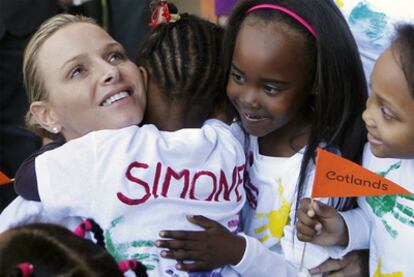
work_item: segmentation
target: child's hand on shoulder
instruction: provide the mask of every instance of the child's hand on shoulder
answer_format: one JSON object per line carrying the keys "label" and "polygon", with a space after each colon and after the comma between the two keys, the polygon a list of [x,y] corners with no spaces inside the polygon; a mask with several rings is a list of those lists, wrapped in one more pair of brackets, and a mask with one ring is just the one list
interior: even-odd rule
{"label": "child's hand on shoulder", "polygon": [[[245,239],[232,233],[219,223],[202,216],[186,216],[189,221],[204,228],[206,231],[161,231],[160,235],[163,239],[156,241],[157,247],[168,249],[161,251],[161,256],[165,258],[174,259],[178,261],[176,268],[183,271],[204,271],[239,263],[244,253],[245,245]],[[190,263],[181,261],[193,261]]]}
{"label": "child's hand on shoulder", "polygon": [[299,209],[297,211],[298,220],[296,224],[297,234],[298,239],[305,242],[309,242],[321,245],[328,246],[336,245],[345,246],[348,244],[348,231],[345,223],[341,215],[332,207],[324,204],[318,201],[312,200],[309,198],[305,198],[300,201]]}

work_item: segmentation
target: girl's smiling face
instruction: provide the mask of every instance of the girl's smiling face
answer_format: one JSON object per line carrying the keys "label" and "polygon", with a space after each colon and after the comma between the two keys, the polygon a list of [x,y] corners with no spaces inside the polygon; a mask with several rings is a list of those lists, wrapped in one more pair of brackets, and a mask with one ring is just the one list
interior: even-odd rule
{"label": "girl's smiling face", "polygon": [[392,49],[387,49],[378,59],[371,77],[372,93],[368,99],[366,107],[363,116],[368,132],[368,139],[371,150],[375,156],[379,157],[398,158],[414,158],[414,101],[409,90],[408,85],[403,72],[396,59],[397,53]]}
{"label": "girl's smiling face", "polygon": [[309,109],[307,103],[313,78],[310,73],[308,60],[304,58],[304,39],[302,35],[292,30],[285,23],[269,23],[253,17],[248,17],[242,25],[237,37],[233,54],[231,69],[227,85],[227,95],[239,113],[243,126],[247,133],[260,137],[265,136],[277,130],[287,134],[292,134],[302,127],[305,120],[304,115]]}

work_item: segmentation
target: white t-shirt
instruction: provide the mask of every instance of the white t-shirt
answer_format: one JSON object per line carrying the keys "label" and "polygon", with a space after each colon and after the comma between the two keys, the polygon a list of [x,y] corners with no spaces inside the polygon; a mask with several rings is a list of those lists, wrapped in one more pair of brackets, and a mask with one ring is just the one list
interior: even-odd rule
{"label": "white t-shirt", "polygon": [[360,53],[368,83],[376,60],[381,53],[389,46],[392,38],[395,33],[395,25],[402,22],[414,23],[414,1],[409,0],[336,0],[335,1],[345,17],[356,40]]}
{"label": "white t-shirt", "polygon": [[[364,197],[358,198],[359,210],[351,212],[351,216],[345,211],[344,216],[348,226],[350,240],[350,244],[347,250],[366,248],[369,242],[370,256],[370,276],[374,277],[379,276],[392,276],[405,277],[414,276],[414,265],[412,257],[410,254],[414,247],[414,197],[411,195],[388,195],[386,196]],[[368,143],[364,150],[364,158],[363,165],[368,169],[379,174],[392,181],[398,184],[409,191],[414,193],[414,160],[406,160],[377,158],[371,152]]]}
{"label": "white t-shirt", "polygon": [[4,209],[0,215],[0,233],[1,233],[11,228],[25,224],[37,222],[49,223],[53,223],[62,225],[66,226],[70,230],[74,230],[76,227],[82,220],[81,218],[69,217],[62,218],[60,217],[54,217],[54,215],[47,212],[44,208],[42,203],[40,202],[26,200],[22,197],[18,196]]}
{"label": "white t-shirt", "polygon": [[[154,244],[161,230],[200,230],[201,228],[188,222],[186,215],[203,215],[219,222],[230,230],[236,232],[239,219],[239,213],[245,203],[245,194],[243,186],[245,159],[243,148],[232,132],[229,126],[217,120],[208,120],[201,129],[184,129],[174,132],[159,132],[154,125],[146,125],[142,127],[133,126],[117,130],[108,130],[93,132],[81,138],[73,140],[54,150],[45,153],[36,158],[35,164],[40,198],[45,208],[58,216],[77,216],[93,218],[104,230],[106,247],[117,260],[135,258],[147,266],[149,276],[190,276],[173,268],[177,261],[160,258],[160,250]],[[214,270],[226,276],[235,276],[236,272],[229,273],[228,268]]]}
{"label": "white t-shirt", "polygon": [[[242,261],[234,267],[243,277],[247,269],[250,275],[257,269],[256,276],[276,276],[274,272],[278,272],[277,276],[298,276],[304,243],[297,239],[294,219],[296,206],[297,186],[301,164],[305,148],[301,150],[291,157],[272,157],[261,155],[259,151],[258,138],[250,135],[250,143],[246,166],[249,177],[246,181],[246,192],[249,204],[243,209],[243,228],[246,234],[260,241],[267,250],[260,249],[260,245],[252,240],[247,240],[247,247]],[[319,265],[328,258],[335,255],[335,248],[331,251],[324,247],[308,244],[306,248],[304,263],[304,269],[299,276],[308,276],[307,270]],[[304,197],[309,197],[311,193],[315,168],[313,164],[308,167],[307,177],[305,184]],[[318,200],[328,204],[328,199],[318,199]],[[254,255],[261,258],[254,259]]]}

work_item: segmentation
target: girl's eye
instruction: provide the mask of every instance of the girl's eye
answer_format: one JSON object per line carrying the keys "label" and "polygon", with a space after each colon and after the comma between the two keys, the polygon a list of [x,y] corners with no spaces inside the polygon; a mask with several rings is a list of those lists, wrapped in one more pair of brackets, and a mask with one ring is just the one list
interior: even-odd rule
{"label": "girl's eye", "polygon": [[382,115],[385,120],[391,120],[395,119],[395,117],[391,111],[385,107],[383,106],[380,107],[380,108]]}
{"label": "girl's eye", "polygon": [[265,93],[269,95],[274,96],[280,93],[280,88],[274,85],[264,85],[264,89]]}
{"label": "girl's eye", "polygon": [[84,67],[79,65],[74,68],[71,70],[69,75],[70,79],[76,78],[77,77],[85,71],[85,69],[83,68]]}
{"label": "girl's eye", "polygon": [[243,83],[245,80],[243,76],[237,72],[233,71],[232,70],[231,75],[232,79],[237,83]]}
{"label": "girl's eye", "polygon": [[123,60],[125,59],[125,55],[123,53],[119,52],[114,52],[110,53],[110,54],[108,58],[108,62],[110,63],[113,63],[119,60]]}

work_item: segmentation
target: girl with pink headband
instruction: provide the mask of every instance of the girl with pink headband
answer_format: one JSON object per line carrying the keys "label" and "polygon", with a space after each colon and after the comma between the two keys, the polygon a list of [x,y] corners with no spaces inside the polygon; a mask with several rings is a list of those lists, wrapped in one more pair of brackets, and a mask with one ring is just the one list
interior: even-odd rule
{"label": "girl with pink headband", "polygon": [[[310,276],[309,271],[331,257],[338,258],[336,249],[328,249],[311,244],[307,245],[303,271],[300,267],[304,243],[297,239],[295,227],[297,203],[303,198],[310,195],[314,176],[316,149],[322,147],[360,164],[366,135],[361,117],[367,97],[367,90],[363,70],[356,45],[348,26],[335,4],[328,0],[248,0],[239,2],[231,14],[225,36],[225,61],[227,81],[227,95],[238,113],[239,122],[248,136],[247,176],[245,180],[248,202],[243,211],[240,227],[244,234],[235,235],[226,230],[219,224],[201,216],[191,216],[190,221],[205,228],[205,232],[164,231],[160,233],[165,239],[158,242],[159,247],[168,248],[161,253],[164,257],[179,260],[193,260],[193,264],[177,262],[177,268],[188,271],[213,268],[228,263],[243,276]],[[353,202],[349,199],[320,199],[325,203],[342,210],[351,208]]]}

